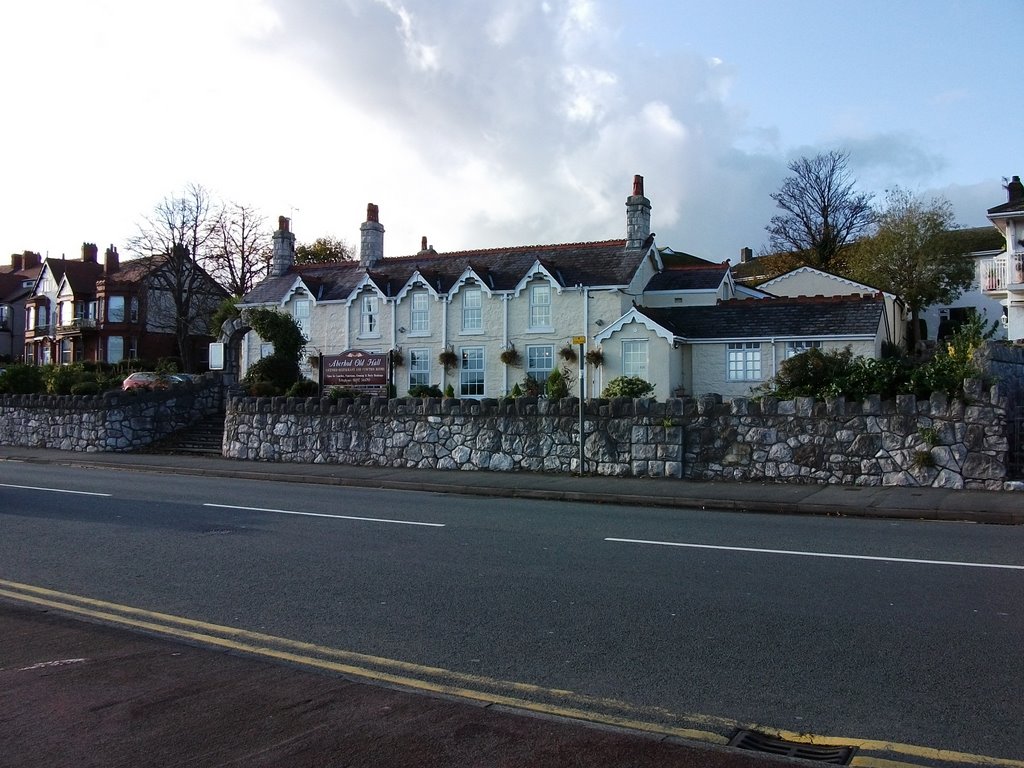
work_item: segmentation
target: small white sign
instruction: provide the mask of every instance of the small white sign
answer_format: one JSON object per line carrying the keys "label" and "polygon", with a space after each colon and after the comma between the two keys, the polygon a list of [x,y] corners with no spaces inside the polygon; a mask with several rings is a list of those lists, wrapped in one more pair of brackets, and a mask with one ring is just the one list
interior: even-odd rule
{"label": "small white sign", "polygon": [[220,342],[215,342],[209,344],[209,369],[219,371],[224,370],[224,343]]}

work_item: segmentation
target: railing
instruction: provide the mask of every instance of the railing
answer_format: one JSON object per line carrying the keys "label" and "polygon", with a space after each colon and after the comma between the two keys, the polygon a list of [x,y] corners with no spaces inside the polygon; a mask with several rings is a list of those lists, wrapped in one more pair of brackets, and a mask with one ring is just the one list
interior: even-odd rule
{"label": "railing", "polygon": [[1008,286],[1024,286],[1024,251],[1019,251],[1012,254],[1002,254],[998,256],[979,260],[979,283],[982,291],[1002,291],[1007,290]]}
{"label": "railing", "polygon": [[74,318],[71,322],[58,325],[57,332],[72,332],[85,329],[96,329],[96,320],[93,318]]}

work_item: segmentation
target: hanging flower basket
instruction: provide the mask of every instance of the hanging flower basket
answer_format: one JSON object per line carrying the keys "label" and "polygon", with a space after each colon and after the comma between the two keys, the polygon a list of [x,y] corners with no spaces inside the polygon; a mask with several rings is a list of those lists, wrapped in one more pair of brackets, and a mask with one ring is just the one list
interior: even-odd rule
{"label": "hanging flower basket", "polygon": [[599,367],[603,365],[604,359],[603,350],[599,347],[587,351],[585,355],[585,359],[588,364],[594,367]]}
{"label": "hanging flower basket", "polygon": [[392,367],[402,367],[404,364],[404,355],[400,346],[389,351],[389,356]]}
{"label": "hanging flower basket", "polygon": [[575,363],[578,359],[578,354],[575,348],[571,345],[567,344],[559,350],[558,354],[560,358],[570,363]]}
{"label": "hanging flower basket", "polygon": [[449,372],[457,367],[458,363],[458,357],[452,348],[447,348],[438,355],[438,361],[445,371]]}
{"label": "hanging flower basket", "polygon": [[499,356],[502,363],[510,367],[520,367],[522,361],[522,357],[519,351],[514,346],[510,346],[507,348],[502,350]]}

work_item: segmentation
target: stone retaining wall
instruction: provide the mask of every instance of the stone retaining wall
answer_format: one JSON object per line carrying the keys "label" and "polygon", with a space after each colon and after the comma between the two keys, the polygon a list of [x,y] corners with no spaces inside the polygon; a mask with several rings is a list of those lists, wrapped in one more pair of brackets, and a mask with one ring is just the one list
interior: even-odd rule
{"label": "stone retaining wall", "polygon": [[219,410],[222,399],[219,381],[211,380],[161,391],[111,392],[95,396],[0,395],[0,443],[5,445],[89,452],[125,452],[145,447]]}
{"label": "stone retaining wall", "polygon": [[[617,476],[664,476],[703,480],[755,480],[862,485],[923,485],[954,488],[1003,488],[1007,471],[1006,394],[999,384],[985,390],[980,381],[968,380],[963,401],[937,394],[924,401],[906,395],[889,402],[873,396],[862,403],[804,398],[788,401],[739,399],[724,404],[717,396],[662,401],[618,399],[588,401],[585,406],[587,472]],[[578,399],[568,398],[556,402],[525,397],[515,400],[397,399],[230,398],[227,409],[223,454],[236,459],[468,470],[578,472]]]}

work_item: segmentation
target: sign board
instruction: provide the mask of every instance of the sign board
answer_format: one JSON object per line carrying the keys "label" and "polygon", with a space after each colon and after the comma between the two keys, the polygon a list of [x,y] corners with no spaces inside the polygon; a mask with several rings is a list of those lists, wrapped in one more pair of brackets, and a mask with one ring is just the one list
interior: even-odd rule
{"label": "sign board", "polygon": [[220,342],[215,342],[209,344],[209,366],[210,370],[219,371],[224,369],[225,351],[224,353],[225,344]]}
{"label": "sign board", "polygon": [[574,336],[572,339],[572,344],[581,345],[586,343],[586,336]]}
{"label": "sign board", "polygon": [[321,384],[325,387],[339,387],[363,391],[382,390],[386,388],[388,383],[388,355],[384,353],[371,353],[360,350],[349,350],[337,355],[326,355],[322,357]]}

